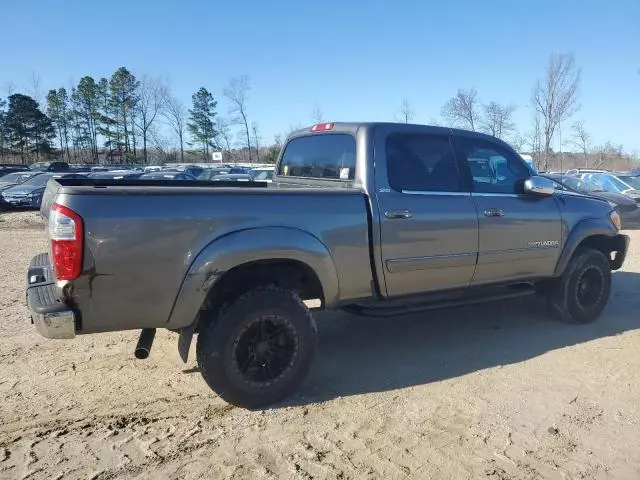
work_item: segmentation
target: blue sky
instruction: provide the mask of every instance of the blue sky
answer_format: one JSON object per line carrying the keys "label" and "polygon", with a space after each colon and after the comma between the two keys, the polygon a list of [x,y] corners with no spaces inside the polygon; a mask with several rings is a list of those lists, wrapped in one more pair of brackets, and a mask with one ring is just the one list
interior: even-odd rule
{"label": "blue sky", "polygon": [[[328,120],[392,120],[405,96],[416,110],[416,124],[440,119],[440,108],[460,88],[476,88],[482,100],[517,104],[516,119],[522,133],[530,128],[529,96],[536,79],[543,75],[545,63],[552,52],[572,52],[582,70],[581,109],[573,119],[584,119],[596,142],[622,143],[627,151],[640,150],[640,1],[546,0],[494,0],[457,2],[329,0],[298,1],[192,0],[153,2],[113,0],[104,3],[81,0],[4,0],[1,8],[3,48],[0,64],[0,95],[6,95],[6,86],[11,82],[17,91],[30,91],[32,72],[41,78],[41,91],[77,82],[83,75],[109,76],[122,65],[140,77],[144,73],[169,79],[174,94],[186,102],[201,85],[211,90],[218,99],[220,115],[228,112],[221,92],[230,75],[249,74],[252,87],[248,103],[250,119],[258,122],[264,143],[292,125],[311,123],[311,112],[317,103]],[[570,122],[563,129],[568,136]]]}

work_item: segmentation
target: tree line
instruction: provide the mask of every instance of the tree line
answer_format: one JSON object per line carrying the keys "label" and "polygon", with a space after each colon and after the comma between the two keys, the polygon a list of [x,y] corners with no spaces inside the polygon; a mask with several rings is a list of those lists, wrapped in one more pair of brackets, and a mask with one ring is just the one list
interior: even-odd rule
{"label": "tree line", "polygon": [[[112,162],[150,162],[150,149],[167,157],[173,149],[177,151],[174,160],[185,161],[185,153],[189,154],[190,160],[210,160],[212,151],[224,151],[228,157],[234,152],[246,154],[248,161],[261,161],[261,154],[268,160],[274,160],[273,148],[261,148],[258,124],[250,121],[247,105],[250,82],[246,75],[231,78],[222,93],[230,105],[228,117],[218,116],[218,100],[205,87],[201,87],[192,95],[190,109],[174,95],[164,80],[146,75],[138,78],[125,67],[119,67],[110,78],[95,79],[86,75],[70,90],[64,87],[49,90],[42,105],[33,97],[20,93],[11,93],[6,100],[0,98],[0,157],[19,156],[23,162],[33,159],[44,159],[56,153],[68,162],[87,161],[97,162],[100,151]],[[239,130],[240,143],[235,143],[235,127]]]}
{"label": "tree line", "polygon": [[[222,93],[230,109],[224,117],[218,113],[218,99],[204,85],[194,92],[188,106],[175,96],[164,80],[146,75],[138,78],[125,67],[120,67],[108,78],[82,77],[76,86],[50,89],[42,101],[22,93],[12,93],[5,99],[0,98],[0,157],[17,156],[24,162],[56,155],[67,161],[97,161],[101,153],[110,162],[200,161],[210,159],[212,151],[222,151],[226,161],[275,161],[287,132],[262,145],[258,124],[250,121],[248,106],[250,82],[246,75],[230,78]],[[490,134],[511,143],[517,150],[533,154],[540,169],[558,168],[566,158],[569,166],[629,165],[630,157],[624,155],[622,146],[609,142],[595,146],[584,120],[570,122],[579,110],[579,90],[581,73],[572,54],[554,54],[549,57],[544,73],[533,86],[530,100],[531,124],[529,129],[519,132],[513,119],[517,105],[482,100],[475,88],[462,88],[441,107],[440,116],[444,124]],[[409,123],[415,120],[416,111],[405,97],[395,115],[397,121]],[[311,123],[327,121],[319,104],[315,104],[310,116]],[[553,143],[558,136],[560,146],[569,146],[578,154],[559,155],[554,151]],[[562,138],[562,126],[568,124],[569,128]],[[303,126],[290,126],[289,131]]]}
{"label": "tree line", "polygon": [[[513,116],[517,108],[516,104],[503,104],[494,101],[482,102],[475,88],[461,89],[442,106],[440,113],[443,123],[449,126],[487,133],[510,143],[516,150],[532,154],[541,170],[560,169],[564,167],[627,168],[633,163],[631,157],[623,154],[623,147],[608,141],[602,145],[594,145],[584,119],[571,122],[562,139],[562,126],[573,118],[580,109],[579,92],[581,73],[572,54],[551,54],[547,62],[543,76],[535,82],[531,93],[530,104],[532,115],[530,128],[523,133],[517,131]],[[409,124],[415,117],[415,110],[405,97],[401,103],[395,118]],[[575,151],[565,154],[554,151],[553,142],[558,137],[560,147],[567,146]]]}

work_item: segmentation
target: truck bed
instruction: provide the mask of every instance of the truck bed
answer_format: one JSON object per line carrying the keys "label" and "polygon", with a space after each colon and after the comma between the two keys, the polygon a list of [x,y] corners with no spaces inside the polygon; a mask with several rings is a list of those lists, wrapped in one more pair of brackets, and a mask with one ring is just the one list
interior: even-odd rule
{"label": "truck bed", "polygon": [[[367,210],[365,194],[356,188],[265,188],[267,184],[217,185],[211,182],[122,181],[118,180],[72,180],[51,181],[47,186],[41,211],[46,218],[54,201],[75,211],[84,220],[84,246],[83,273],[73,284],[72,300],[90,321],[82,321],[79,333],[168,326],[179,291],[191,267],[204,249],[220,239],[242,232],[251,239],[246,251],[260,251],[261,242],[270,235],[269,256],[295,249],[289,243],[295,235],[306,235],[325,246],[340,279],[339,299],[370,297],[372,274],[370,263]],[[235,255],[244,256],[242,245],[234,244]]]}

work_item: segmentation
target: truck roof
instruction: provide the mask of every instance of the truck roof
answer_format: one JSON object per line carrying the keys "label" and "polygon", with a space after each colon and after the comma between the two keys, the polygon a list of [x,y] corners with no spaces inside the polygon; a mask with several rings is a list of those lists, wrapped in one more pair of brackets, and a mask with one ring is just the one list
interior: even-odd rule
{"label": "truck roof", "polygon": [[[293,131],[287,136],[290,138],[305,135],[312,133],[345,132],[354,134],[361,127],[373,128],[381,126],[392,127],[400,130],[413,130],[420,129],[435,134],[455,134],[487,138],[495,141],[496,137],[479,132],[449,127],[420,124],[411,124],[396,122],[326,122],[308,126],[307,127]],[[321,127],[316,130],[311,130],[316,126]],[[330,124],[330,128],[323,127]]]}

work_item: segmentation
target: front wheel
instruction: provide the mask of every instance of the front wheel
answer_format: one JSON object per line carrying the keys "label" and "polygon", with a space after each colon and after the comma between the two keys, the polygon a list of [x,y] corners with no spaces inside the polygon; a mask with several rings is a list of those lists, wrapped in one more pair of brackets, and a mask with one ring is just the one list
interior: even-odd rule
{"label": "front wheel", "polygon": [[317,330],[315,322],[308,309],[295,293],[276,287],[263,287],[252,291],[240,297],[224,310],[216,322],[210,324],[197,337],[197,360],[203,377],[209,386],[225,401],[238,406],[253,409],[276,403],[292,393],[308,373],[317,346]]}
{"label": "front wheel", "polygon": [[563,277],[553,283],[546,286],[545,291],[549,305],[553,313],[563,320],[573,323],[588,323],[597,319],[605,307],[610,295],[611,285],[611,268],[610,263],[604,254],[597,250],[589,248],[579,248],[574,254]]}

